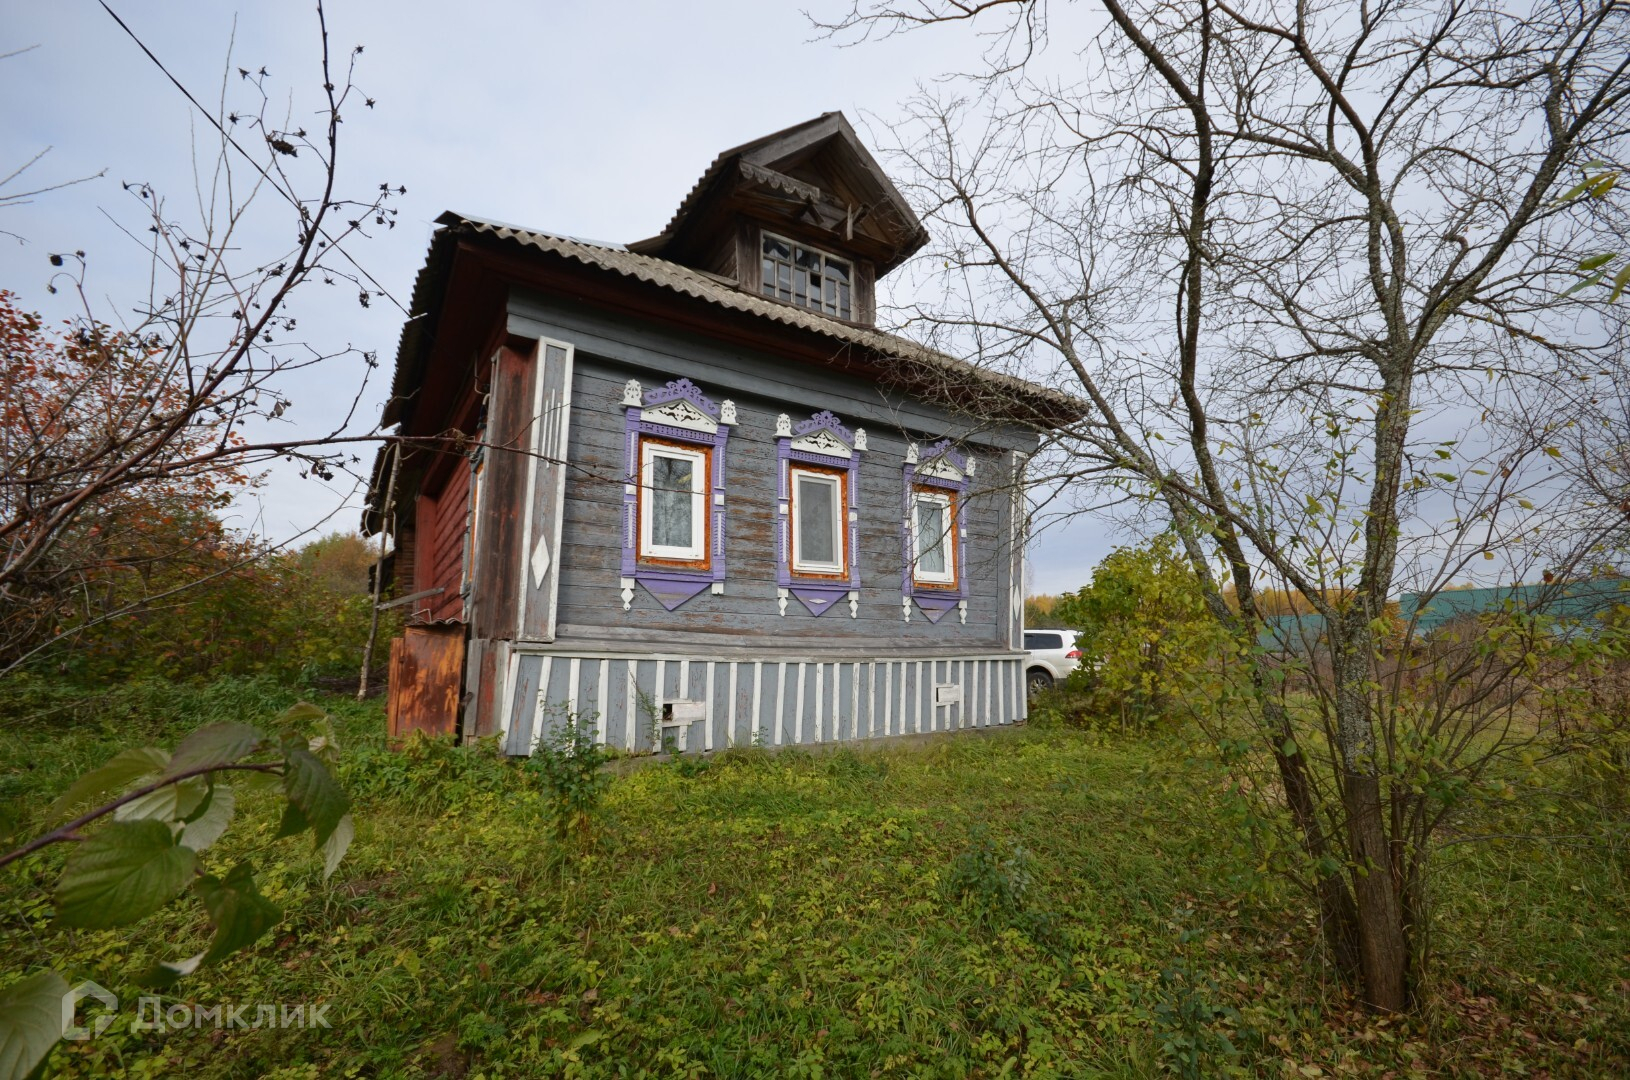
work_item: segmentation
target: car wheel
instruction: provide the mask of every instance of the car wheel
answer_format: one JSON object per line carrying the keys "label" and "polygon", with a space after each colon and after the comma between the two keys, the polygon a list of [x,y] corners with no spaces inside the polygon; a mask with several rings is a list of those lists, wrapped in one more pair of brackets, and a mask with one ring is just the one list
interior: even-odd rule
{"label": "car wheel", "polygon": [[1040,693],[1044,693],[1052,688],[1054,684],[1054,679],[1046,670],[1037,668],[1028,670],[1026,682],[1028,696],[1033,697]]}

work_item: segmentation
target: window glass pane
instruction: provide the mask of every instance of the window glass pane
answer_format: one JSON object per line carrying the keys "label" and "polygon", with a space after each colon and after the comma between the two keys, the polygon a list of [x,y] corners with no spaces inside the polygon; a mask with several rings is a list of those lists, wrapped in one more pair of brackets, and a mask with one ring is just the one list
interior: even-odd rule
{"label": "window glass pane", "polygon": [[943,575],[946,571],[945,532],[945,506],[934,501],[922,500],[917,503],[917,568],[920,573]]}
{"label": "window glass pane", "polygon": [[767,234],[763,234],[763,252],[766,256],[783,261],[791,261],[790,245],[785,241]]}
{"label": "window glass pane", "polygon": [[834,535],[834,511],[836,484],[826,480],[800,477],[795,499],[800,539],[798,560],[807,563],[837,564],[836,539]]}
{"label": "window glass pane", "polygon": [[795,293],[795,302],[819,309],[821,305],[822,282],[821,269],[821,254],[815,250],[799,247],[795,249],[795,265],[797,269]]}
{"label": "window glass pane", "polygon": [[831,278],[841,283],[848,283],[850,279],[850,272],[848,264],[829,257],[826,261],[826,275]]}
{"label": "window glass pane", "polygon": [[691,547],[693,539],[693,487],[694,461],[657,454],[652,461],[652,520],[651,535],[653,544],[665,547]]}
{"label": "window glass pane", "polygon": [[841,318],[848,319],[852,317],[851,310],[851,299],[850,286],[846,284],[839,284],[838,289],[838,309],[837,313]]}
{"label": "window glass pane", "polygon": [[774,296],[776,290],[777,264],[772,260],[766,257],[763,261],[761,284],[762,291],[766,294]]}
{"label": "window glass pane", "polygon": [[824,284],[824,310],[830,314],[835,314],[837,310],[837,283],[829,277]]}

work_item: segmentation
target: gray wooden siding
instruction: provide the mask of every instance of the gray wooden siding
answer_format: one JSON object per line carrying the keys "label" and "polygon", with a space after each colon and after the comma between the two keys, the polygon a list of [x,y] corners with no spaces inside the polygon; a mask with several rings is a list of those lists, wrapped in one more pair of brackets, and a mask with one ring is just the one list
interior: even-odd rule
{"label": "gray wooden siding", "polygon": [[[820,643],[869,648],[907,641],[928,646],[1008,647],[1012,579],[1011,500],[1006,491],[974,494],[969,500],[967,575],[970,583],[966,624],[954,610],[934,625],[913,605],[909,622],[903,616],[901,586],[903,555],[900,533],[902,473],[908,442],[940,437],[938,431],[917,432],[867,426],[869,449],[860,456],[860,592],[858,617],[852,619],[844,606],[817,619],[791,598],[786,617],[779,614],[775,573],[776,460],[775,419],[783,410],[800,419],[832,403],[787,390],[790,400],[768,401],[748,396],[683,364],[662,372],[617,365],[579,350],[577,355],[560,569],[558,641],[651,642],[677,632],[748,644],[770,634],[816,647]],[[670,613],[638,587],[630,611],[624,611],[620,594],[620,511],[626,462],[622,389],[630,376],[650,385],[681,376],[689,377],[717,400],[729,396],[737,402],[739,422],[732,430],[726,459],[728,575],[722,595],[701,594]],[[1011,458],[1009,452],[977,446],[976,488],[1002,484]]]}
{"label": "gray wooden siding", "polygon": [[[517,652],[511,656],[503,747],[511,755],[526,755],[571,715],[594,729],[598,741],[632,753],[671,749],[698,753],[754,744],[769,747],[855,741],[890,736],[1004,725],[1026,717],[1022,658],[1001,654],[961,656],[896,655],[864,660],[828,661],[783,657],[724,660],[687,655],[591,655],[581,652]],[[677,702],[697,703],[704,718],[685,725],[661,726],[664,707]],[[949,687],[958,701],[936,705],[936,691],[943,695]]]}

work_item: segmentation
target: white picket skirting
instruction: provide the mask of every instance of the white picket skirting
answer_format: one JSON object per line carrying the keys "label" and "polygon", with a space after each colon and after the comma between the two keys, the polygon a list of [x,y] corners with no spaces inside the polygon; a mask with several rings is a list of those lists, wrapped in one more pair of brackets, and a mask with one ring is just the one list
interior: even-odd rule
{"label": "white picket skirting", "polygon": [[501,742],[509,754],[527,754],[570,714],[589,726],[599,740],[630,753],[656,750],[707,751],[743,745],[776,746],[854,741],[896,735],[990,727],[1022,721],[1026,715],[1022,653],[943,656],[905,655],[855,659],[712,658],[686,654],[614,653],[517,647],[509,651]]}

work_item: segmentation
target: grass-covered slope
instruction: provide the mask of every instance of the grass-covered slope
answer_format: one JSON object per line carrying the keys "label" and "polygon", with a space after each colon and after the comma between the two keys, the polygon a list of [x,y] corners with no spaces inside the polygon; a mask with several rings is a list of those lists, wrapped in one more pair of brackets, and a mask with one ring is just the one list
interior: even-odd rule
{"label": "grass-covered slope", "polygon": [[[1037,729],[947,738],[922,749],[772,756],[751,752],[635,769],[613,781],[589,851],[564,856],[551,841],[542,794],[521,767],[475,748],[383,749],[379,709],[334,699],[358,830],[350,855],[327,887],[311,851],[273,840],[272,805],[245,796],[231,834],[206,856],[211,866],[248,855],[285,920],[255,948],[180,983],[163,1003],[259,1007],[326,1004],[327,1028],[136,1031],[134,974],[154,960],[196,953],[205,937],[196,905],[178,906],[131,932],[51,933],[48,886],[59,856],[23,863],[0,878],[4,979],[46,963],[117,990],[125,1005],[106,1034],[56,1051],[53,1068],[81,1076],[1136,1076],[1194,1065],[1197,1075],[1621,1074],[1630,1069],[1630,922],[1621,873],[1588,846],[1460,845],[1446,850],[1438,880],[1439,959],[1423,1015],[1405,1022],[1366,1019],[1327,978],[1305,902],[1262,879],[1212,815],[1215,780],[1162,741]],[[239,682],[197,691],[131,689],[18,724],[50,703],[34,699],[0,733],[0,785],[25,818],[76,775],[128,745],[164,743],[213,718],[268,719],[294,695]]]}

